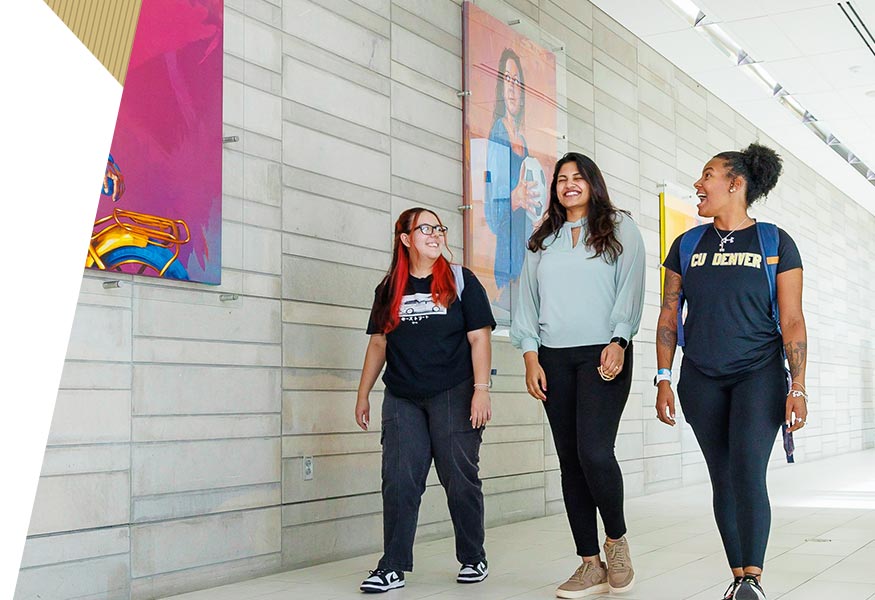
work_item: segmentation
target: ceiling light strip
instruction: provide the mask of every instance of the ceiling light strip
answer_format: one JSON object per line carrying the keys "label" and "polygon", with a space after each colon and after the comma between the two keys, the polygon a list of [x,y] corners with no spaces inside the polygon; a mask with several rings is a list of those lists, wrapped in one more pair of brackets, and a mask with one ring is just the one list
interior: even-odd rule
{"label": "ceiling light strip", "polygon": [[[730,60],[772,95],[780,105],[788,110],[806,127],[864,177],[875,187],[875,171],[862,162],[851,150],[821,124],[814,114],[810,112],[778,82],[747,52],[719,26],[707,20],[707,15],[690,0],[663,0],[685,18],[694,29],[702,34]],[[850,2],[844,2],[856,17],[860,25],[872,41],[871,45],[850,15],[839,2],[839,6],[871,52],[875,55],[875,39]]]}

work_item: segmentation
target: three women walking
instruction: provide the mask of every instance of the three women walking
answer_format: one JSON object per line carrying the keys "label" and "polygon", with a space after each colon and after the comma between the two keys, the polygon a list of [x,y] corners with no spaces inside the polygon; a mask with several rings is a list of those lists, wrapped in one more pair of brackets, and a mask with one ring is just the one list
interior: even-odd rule
{"label": "three women walking", "polygon": [[[802,262],[792,238],[774,225],[757,222],[747,214],[750,205],[773,189],[781,172],[781,159],[773,150],[753,143],[742,152],[722,152],[707,162],[696,184],[699,215],[714,222],[690,230],[675,240],[664,262],[666,274],[657,331],[657,419],[669,425],[677,424],[671,367],[678,343],[685,347],[677,393],[706,460],[713,487],[715,517],[733,578],[723,600],[765,600],[760,580],[771,520],[765,472],[778,429],[785,423],[791,432],[805,426],[807,415],[805,380],[807,345],[802,305]],[[629,213],[613,206],[600,168],[589,157],[572,151],[556,162],[547,213],[528,241],[510,333],[512,343],[524,353],[526,391],[543,403],[559,459],[563,500],[580,564],[555,595],[564,599],[631,590],[635,582],[624,514],[623,476],[613,449],[632,382],[633,339],[640,327],[645,293],[645,250],[642,236]],[[481,582],[488,574],[484,543],[483,497],[477,468],[483,428],[493,414],[489,395],[492,317],[486,293],[473,274],[444,258],[446,229],[433,212],[419,207],[403,212],[396,223],[392,267],[377,288],[368,328],[370,336],[355,408],[357,423],[366,431],[370,415],[369,394],[383,366],[385,389],[382,412],[384,555],[360,589],[375,593],[404,586],[404,572],[412,570],[412,548],[421,496],[432,457],[446,492],[454,528],[460,583]],[[597,520],[600,514],[605,536],[602,561]],[[785,379],[784,357],[790,366]]]}

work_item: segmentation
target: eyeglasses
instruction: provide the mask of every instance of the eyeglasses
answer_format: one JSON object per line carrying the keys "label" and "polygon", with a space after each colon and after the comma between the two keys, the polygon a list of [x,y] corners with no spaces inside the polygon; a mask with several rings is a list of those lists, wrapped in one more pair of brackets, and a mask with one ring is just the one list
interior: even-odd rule
{"label": "eyeglasses", "polygon": [[432,235],[433,233],[442,236],[446,234],[449,229],[445,226],[441,225],[421,224],[413,229],[417,229],[425,235],[428,236]]}
{"label": "eyeglasses", "polygon": [[522,83],[518,77],[512,77],[509,71],[504,74],[504,80],[506,84],[511,84],[517,87],[522,87]]}

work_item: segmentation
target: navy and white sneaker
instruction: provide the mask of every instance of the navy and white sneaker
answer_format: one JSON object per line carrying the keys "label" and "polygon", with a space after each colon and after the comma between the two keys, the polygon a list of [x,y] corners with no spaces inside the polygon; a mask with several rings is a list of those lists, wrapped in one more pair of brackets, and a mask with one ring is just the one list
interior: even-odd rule
{"label": "navy and white sneaker", "polygon": [[360,587],[361,591],[367,593],[379,593],[386,592],[392,589],[405,587],[404,572],[388,569],[378,568],[373,571],[369,571],[370,576],[363,581]]}
{"label": "navy and white sneaker", "polygon": [[745,575],[735,591],[734,600],[766,600],[766,596],[756,577],[752,575]]}
{"label": "navy and white sneaker", "polygon": [[475,564],[466,564],[462,565],[456,580],[459,583],[475,583],[483,581],[488,575],[488,565],[485,559]]}
{"label": "navy and white sneaker", "polygon": [[737,576],[727,589],[724,595],[722,600],[734,600],[735,596],[735,593],[744,577]]}

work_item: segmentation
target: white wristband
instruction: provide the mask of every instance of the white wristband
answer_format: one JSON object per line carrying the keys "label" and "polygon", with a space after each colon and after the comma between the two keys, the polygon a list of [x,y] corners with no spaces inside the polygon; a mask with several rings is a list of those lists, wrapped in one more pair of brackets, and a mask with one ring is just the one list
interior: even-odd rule
{"label": "white wristband", "polygon": [[672,378],[670,369],[659,369],[654,379],[654,386],[656,386],[662,381],[667,381],[671,384]]}

